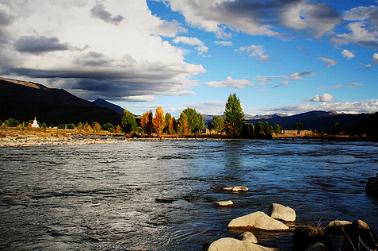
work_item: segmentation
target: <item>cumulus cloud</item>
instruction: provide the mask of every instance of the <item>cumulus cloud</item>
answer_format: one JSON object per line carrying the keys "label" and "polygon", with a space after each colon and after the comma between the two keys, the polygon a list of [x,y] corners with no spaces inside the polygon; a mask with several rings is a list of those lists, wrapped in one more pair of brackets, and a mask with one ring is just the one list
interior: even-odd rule
{"label": "cumulus cloud", "polygon": [[373,62],[376,64],[378,64],[378,53],[374,53],[372,57],[373,58]]}
{"label": "cumulus cloud", "polygon": [[102,21],[116,25],[117,25],[124,20],[124,17],[120,15],[113,15],[108,11],[106,10],[104,5],[100,3],[97,3],[90,11],[92,16],[93,16],[102,20]]}
{"label": "cumulus cloud", "polygon": [[329,93],[325,93],[322,95],[317,95],[308,101],[315,102],[330,102],[332,101],[334,97],[330,94]]}
{"label": "cumulus cloud", "polygon": [[251,81],[246,79],[232,79],[232,77],[231,76],[227,76],[226,80],[222,81],[213,81],[207,82],[207,85],[210,87],[224,87],[241,88],[245,87],[251,84]]}
{"label": "cumulus cloud", "polygon": [[38,36],[22,36],[15,42],[14,46],[17,51],[24,53],[37,54],[55,51],[63,51],[68,49],[67,45],[60,42],[58,38],[54,37]]}
{"label": "cumulus cloud", "polygon": [[378,47],[378,6],[374,5],[369,6],[362,6],[354,8],[348,11],[344,12],[343,19],[348,22],[351,22],[346,26],[350,33],[340,33],[335,35],[332,41],[337,44],[341,44],[356,43],[364,46],[376,48]]}
{"label": "cumulus cloud", "polygon": [[348,58],[346,59],[351,59],[355,57],[354,53],[346,49],[344,49],[341,53],[343,57]]}
{"label": "cumulus cloud", "polygon": [[320,60],[324,62],[327,67],[331,67],[337,64],[336,60],[332,59],[333,58],[324,57],[320,57]]}
{"label": "cumulus cloud", "polygon": [[310,104],[300,104],[292,106],[286,106],[264,109],[263,111],[267,113],[279,113],[296,114],[316,110],[330,111],[334,111],[340,113],[347,113],[351,114],[364,113],[373,113],[378,111],[378,99],[373,99],[371,100],[356,101],[334,102],[326,102]]}
{"label": "cumulus cloud", "polygon": [[218,34],[224,33],[224,25],[233,30],[244,32],[252,35],[281,36],[276,26],[286,27],[295,30],[311,31],[314,36],[319,37],[325,33],[331,31],[339,23],[340,19],[339,15],[336,11],[326,4],[314,3],[304,0],[279,0],[257,1],[233,0],[235,1],[223,0],[209,0],[205,1],[185,0],[167,0],[172,10],[181,12],[185,18],[186,22],[191,25]]}
{"label": "cumulus cloud", "polygon": [[[7,22],[6,26],[0,26],[0,32],[5,30],[7,46],[0,46],[0,74],[20,78],[32,79],[52,87],[63,88],[83,98],[94,99],[99,97],[110,100],[135,100],[139,97],[162,95],[181,95],[190,93],[192,87],[197,83],[192,77],[205,71],[203,65],[186,63],[184,51],[164,39],[166,35],[175,37],[180,30],[180,26],[177,22],[164,20],[152,14],[145,1],[126,0],[122,1],[105,1],[99,6],[96,0],[67,0],[64,4],[60,1],[40,0],[37,6],[34,1],[13,0],[0,4],[0,10],[6,10],[14,16],[11,22]],[[103,13],[98,9],[102,9],[109,13],[116,13],[108,15]],[[117,16],[122,16],[124,21],[117,21]],[[93,11],[93,6],[97,6],[97,10]],[[90,12],[95,12],[96,18]],[[102,18],[100,23],[97,18]]]}
{"label": "cumulus cloud", "polygon": [[217,45],[224,46],[232,46],[232,42],[230,41],[215,41],[216,46]]}
{"label": "cumulus cloud", "polygon": [[264,48],[260,45],[255,45],[253,44],[249,46],[244,46],[239,48],[238,51],[246,54],[261,61],[266,61],[270,59],[270,57],[266,52]]}
{"label": "cumulus cloud", "polygon": [[202,41],[195,37],[191,37],[179,36],[173,40],[175,44],[176,43],[180,43],[190,45],[195,47],[199,55],[200,54],[205,54],[208,52],[208,48]]}

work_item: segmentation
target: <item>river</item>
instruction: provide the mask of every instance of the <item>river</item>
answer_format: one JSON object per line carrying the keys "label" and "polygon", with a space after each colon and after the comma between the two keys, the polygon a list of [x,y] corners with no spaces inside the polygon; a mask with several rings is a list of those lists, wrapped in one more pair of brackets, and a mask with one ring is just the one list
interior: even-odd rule
{"label": "river", "polygon": [[[367,178],[375,175],[378,170],[378,143],[305,140],[267,140],[203,141],[130,141],[111,144],[75,145],[65,146],[7,147],[0,148],[0,249],[10,250],[201,250],[218,238],[238,235],[227,230],[227,223],[232,219],[258,210],[270,213],[271,203],[281,203],[294,208],[297,213],[297,224],[324,224],[335,219],[353,220],[358,218],[366,220],[372,229],[378,232],[378,199],[366,195],[364,189]],[[267,233],[254,231],[262,245],[279,247],[290,250],[291,244],[291,233]],[[243,185],[249,187],[249,192],[241,194],[224,193],[220,188],[231,185]],[[221,209],[214,206],[213,201],[231,199],[235,204],[234,208]]]}

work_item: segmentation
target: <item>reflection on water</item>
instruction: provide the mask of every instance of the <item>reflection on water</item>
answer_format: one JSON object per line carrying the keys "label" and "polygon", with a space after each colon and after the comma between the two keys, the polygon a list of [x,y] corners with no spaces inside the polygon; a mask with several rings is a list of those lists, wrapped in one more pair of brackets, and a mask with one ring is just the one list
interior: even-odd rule
{"label": "reflection on water", "polygon": [[[242,141],[180,141],[126,142],[106,145],[52,146],[13,148],[0,148],[0,249],[17,250],[95,249],[136,250],[200,250],[212,241],[221,237],[238,235],[227,231],[227,223],[233,218],[258,210],[269,212],[272,201],[296,208],[299,224],[323,222],[335,219],[352,220],[358,218],[366,219],[374,230],[378,230],[378,200],[367,196],[364,192],[366,178],[378,172],[378,144],[361,142],[282,141]],[[256,233],[262,244],[290,249],[290,233]],[[251,190],[244,194],[228,194],[221,191],[222,186],[247,185]],[[212,202],[231,198],[236,204],[235,208],[221,209],[214,207]]]}

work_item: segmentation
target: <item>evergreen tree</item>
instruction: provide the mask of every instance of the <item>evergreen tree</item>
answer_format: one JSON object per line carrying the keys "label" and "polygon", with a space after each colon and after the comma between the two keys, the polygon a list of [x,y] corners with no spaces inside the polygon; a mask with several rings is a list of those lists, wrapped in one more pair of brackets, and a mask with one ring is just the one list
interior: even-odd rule
{"label": "evergreen tree", "polygon": [[225,118],[225,130],[228,135],[232,136],[236,136],[240,134],[240,131],[244,122],[244,115],[243,110],[241,106],[239,98],[234,94],[230,94],[227,101],[225,108],[224,116]]}
{"label": "evergreen tree", "polygon": [[132,113],[125,109],[122,116],[121,120],[121,124],[122,128],[125,133],[129,133],[133,131],[137,126],[137,124],[134,116]]}

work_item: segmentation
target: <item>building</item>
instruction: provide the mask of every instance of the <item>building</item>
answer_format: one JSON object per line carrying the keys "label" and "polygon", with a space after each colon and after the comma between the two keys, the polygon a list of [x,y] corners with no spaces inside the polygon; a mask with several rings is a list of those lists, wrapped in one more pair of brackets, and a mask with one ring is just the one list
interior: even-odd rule
{"label": "building", "polygon": [[32,128],[39,128],[38,121],[37,123],[36,117],[35,117],[32,124]]}

